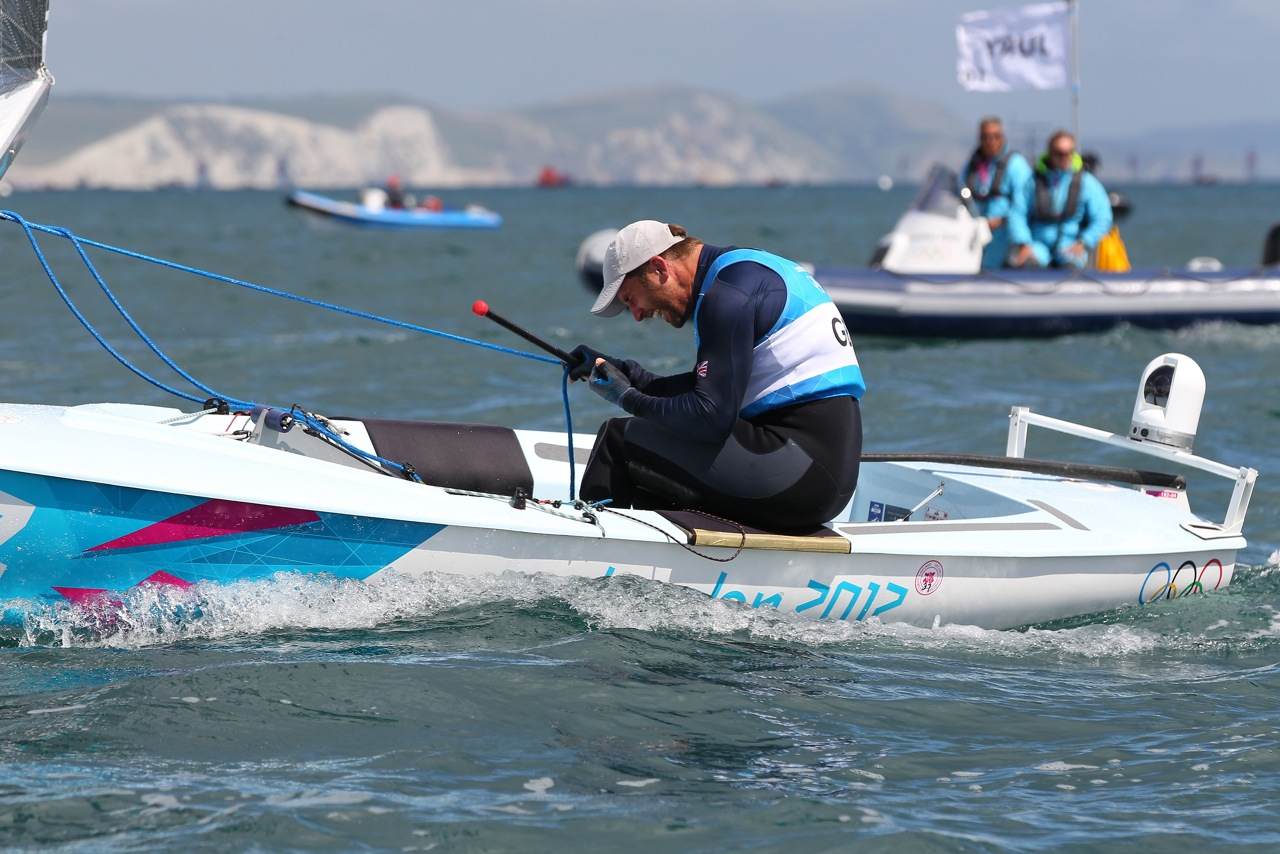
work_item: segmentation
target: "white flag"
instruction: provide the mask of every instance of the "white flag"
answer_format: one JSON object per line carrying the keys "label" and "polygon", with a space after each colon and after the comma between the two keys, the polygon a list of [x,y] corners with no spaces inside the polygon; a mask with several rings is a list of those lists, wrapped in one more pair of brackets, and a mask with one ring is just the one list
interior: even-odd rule
{"label": "white flag", "polygon": [[958,52],[958,81],[966,90],[992,92],[1019,89],[1045,89],[1064,88],[1069,85],[1069,60],[1071,44],[1068,2],[1050,2],[1014,8],[972,12],[964,15],[956,29]]}

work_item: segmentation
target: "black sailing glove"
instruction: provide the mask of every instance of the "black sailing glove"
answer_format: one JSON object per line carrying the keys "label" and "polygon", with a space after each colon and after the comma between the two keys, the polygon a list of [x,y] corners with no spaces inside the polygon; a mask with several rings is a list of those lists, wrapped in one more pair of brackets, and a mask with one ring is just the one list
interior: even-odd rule
{"label": "black sailing glove", "polygon": [[569,380],[576,381],[586,379],[592,372],[597,358],[603,358],[607,361],[612,361],[608,356],[586,345],[579,345],[568,354],[579,361],[569,367]]}
{"label": "black sailing glove", "polygon": [[589,387],[596,393],[609,402],[621,407],[621,401],[626,392],[632,389],[632,384],[623,372],[608,361],[603,361],[595,365],[590,375]]}

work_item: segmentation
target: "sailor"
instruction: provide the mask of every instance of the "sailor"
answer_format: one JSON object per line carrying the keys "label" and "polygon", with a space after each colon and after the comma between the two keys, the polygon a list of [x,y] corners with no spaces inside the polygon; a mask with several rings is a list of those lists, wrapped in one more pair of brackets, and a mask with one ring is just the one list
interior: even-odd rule
{"label": "sailor", "polygon": [[658,316],[675,328],[692,324],[696,349],[692,370],[671,376],[656,376],[633,361],[610,357],[583,344],[571,353],[579,361],[569,376],[589,379],[589,388],[633,416],[608,419],[600,429],[579,490],[586,501],[611,500],[614,507],[699,510],[755,526],[777,530],[808,530],[836,517],[854,495],[861,453],[860,397],[866,389],[850,337],[835,305],[814,278],[797,263],[761,250],[706,245],[677,225],[645,220],[624,227],[605,250],[604,286],[591,312],[605,318],[628,310],[637,323]]}
{"label": "sailor", "polygon": [[983,248],[982,268],[997,268],[1005,266],[1009,252],[1007,220],[1012,198],[1021,192],[1032,176],[1032,170],[1024,157],[1008,147],[1002,123],[998,117],[988,116],[980,120],[978,144],[966,164],[962,178],[964,187],[968,189],[979,213],[986,217],[993,239]]}
{"label": "sailor", "polygon": [[1058,130],[1050,137],[1047,151],[1037,162],[1033,178],[1013,200],[1009,214],[1009,239],[1014,245],[1010,257],[1011,266],[1046,266],[1084,268],[1089,260],[1089,254],[1112,227],[1112,212],[1108,195],[1099,180],[1083,168],[1083,160],[1076,151],[1074,136],[1065,130]]}
{"label": "sailor", "polygon": [[388,177],[384,186],[384,191],[386,194],[386,199],[385,206],[390,209],[402,209],[406,207],[406,197],[399,176],[393,174]]}

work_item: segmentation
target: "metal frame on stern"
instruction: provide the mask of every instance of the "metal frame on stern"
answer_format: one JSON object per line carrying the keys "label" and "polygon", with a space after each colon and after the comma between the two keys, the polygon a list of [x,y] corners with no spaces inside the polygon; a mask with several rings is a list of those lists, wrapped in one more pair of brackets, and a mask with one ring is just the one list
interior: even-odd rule
{"label": "metal frame on stern", "polygon": [[1234,488],[1224,520],[1220,525],[1182,525],[1185,529],[1205,539],[1240,535],[1258,474],[1257,470],[1249,467],[1233,467],[1176,448],[1134,440],[1126,436],[1034,413],[1029,407],[1016,406],[1011,409],[1006,455],[1015,458],[1024,457],[1028,427],[1033,425],[1056,432],[1118,447],[1203,471],[1234,482]]}

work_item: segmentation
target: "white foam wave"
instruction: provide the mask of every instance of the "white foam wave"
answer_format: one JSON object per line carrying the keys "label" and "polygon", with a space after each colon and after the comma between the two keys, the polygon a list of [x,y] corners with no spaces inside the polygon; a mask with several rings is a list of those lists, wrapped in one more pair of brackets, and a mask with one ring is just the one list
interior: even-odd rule
{"label": "white foam wave", "polygon": [[1256,630],[1251,635],[1252,639],[1259,640],[1265,640],[1280,637],[1280,610],[1273,608],[1269,608],[1269,624]]}
{"label": "white foam wave", "polygon": [[1200,344],[1226,344],[1235,349],[1254,351],[1264,351],[1280,348],[1280,328],[1267,325],[1249,325],[1227,322],[1216,321],[1196,324],[1173,333],[1174,337],[1181,342]]}
{"label": "white foam wave", "polygon": [[91,609],[65,603],[23,606],[23,626],[19,643],[31,646],[104,646],[133,648],[196,640],[212,640],[284,630],[364,630],[403,620],[428,620],[454,609],[507,601],[526,607],[548,599],[560,601],[597,630],[634,630],[704,637],[738,638],[811,646],[868,646],[930,651],[966,651],[1000,656],[1061,655],[1094,659],[1139,655],[1167,647],[1169,639],[1148,628],[1123,623],[1050,630],[1003,631],[956,625],[928,628],[894,624],[818,621],[768,609],[753,609],[678,587],[631,578],[585,579],[513,573],[485,576],[384,574],[365,582],[283,573],[267,580],[219,585],[203,584],[184,590],[156,587],[135,587],[116,602]]}
{"label": "white foam wave", "polygon": [[1092,333],[1077,333],[1059,340],[1066,343],[1075,339],[1082,340],[1086,337],[1107,352],[1145,353],[1151,350],[1154,341],[1167,340],[1176,349],[1186,352],[1185,348],[1200,347],[1215,347],[1246,352],[1265,352],[1280,348],[1280,329],[1272,325],[1250,325],[1227,321],[1204,321],[1173,331],[1151,331],[1139,329],[1127,323],[1121,324],[1100,335]]}
{"label": "white foam wave", "polygon": [[369,628],[399,620],[429,617],[454,608],[504,599],[531,602],[552,594],[546,580],[517,574],[471,577],[446,574],[413,576],[390,573],[364,582],[281,572],[270,579],[222,584],[200,584],[184,589],[148,585],[132,588],[115,600],[92,607],[61,603],[20,607],[24,615],[22,645],[143,647],[194,639],[217,639],[286,629],[309,630],[335,630]]}
{"label": "white foam wave", "polygon": [[908,649],[932,650],[961,649],[1012,656],[1053,653],[1092,658],[1104,658],[1146,653],[1165,645],[1162,637],[1148,630],[1124,625],[1093,625],[1070,629],[1012,632],[960,625],[926,628],[893,623],[822,622],[765,609],[755,610],[664,585],[635,585],[628,596],[620,596],[607,585],[593,585],[569,592],[567,602],[599,628],[677,632],[699,636],[747,636],[755,639],[815,646],[838,645],[895,645]]}
{"label": "white foam wave", "polygon": [[1051,772],[1066,772],[1076,770],[1096,770],[1099,766],[1087,764],[1074,764],[1056,760],[1035,766],[1035,770]]}

